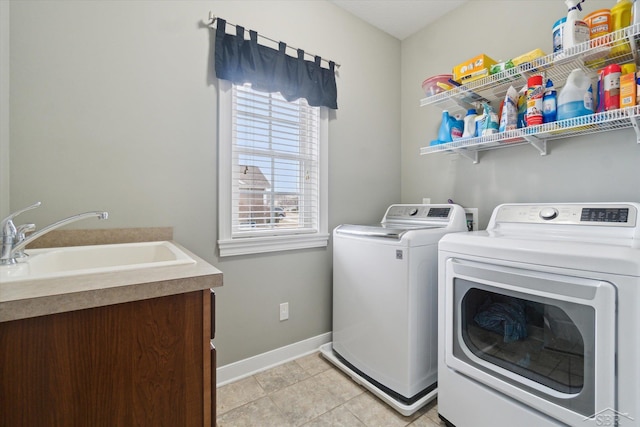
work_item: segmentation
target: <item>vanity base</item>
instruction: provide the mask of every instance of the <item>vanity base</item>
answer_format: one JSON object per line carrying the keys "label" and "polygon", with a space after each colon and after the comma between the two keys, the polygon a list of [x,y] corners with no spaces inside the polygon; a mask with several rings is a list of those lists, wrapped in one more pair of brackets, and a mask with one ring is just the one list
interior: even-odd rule
{"label": "vanity base", "polygon": [[215,350],[212,346],[214,309],[213,294],[208,290],[192,292],[0,323],[0,427],[37,426],[215,426]]}

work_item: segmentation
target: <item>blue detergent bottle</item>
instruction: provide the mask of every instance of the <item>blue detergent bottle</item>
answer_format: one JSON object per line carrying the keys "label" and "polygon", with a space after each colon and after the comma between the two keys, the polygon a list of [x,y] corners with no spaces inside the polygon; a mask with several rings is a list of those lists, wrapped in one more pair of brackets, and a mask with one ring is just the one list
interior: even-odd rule
{"label": "blue detergent bottle", "polygon": [[543,123],[550,123],[556,121],[557,117],[557,94],[551,79],[548,79],[546,83],[546,88],[544,93],[542,106],[543,108]]}
{"label": "blue detergent bottle", "polygon": [[451,133],[453,121],[456,119],[450,116],[448,110],[443,110],[442,115],[442,121],[439,129],[438,136],[438,142],[443,143],[452,142],[452,137]]}
{"label": "blue detergent bottle", "polygon": [[455,115],[457,116],[451,118],[451,136],[452,140],[454,140],[462,138],[464,130],[464,121],[463,121],[461,116],[459,115]]}

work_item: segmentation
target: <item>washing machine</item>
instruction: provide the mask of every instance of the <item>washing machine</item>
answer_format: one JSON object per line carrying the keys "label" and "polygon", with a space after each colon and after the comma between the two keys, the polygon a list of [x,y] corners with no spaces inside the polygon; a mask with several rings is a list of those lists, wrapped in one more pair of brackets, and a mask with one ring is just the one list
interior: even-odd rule
{"label": "washing machine", "polygon": [[505,204],[495,208],[486,231],[443,236],[439,244],[439,275],[438,412],[449,426],[463,427],[562,426],[600,426],[639,427],[640,420],[640,203],[554,203],[550,204]]}
{"label": "washing machine", "polygon": [[411,414],[435,397],[437,376],[437,243],[446,233],[467,232],[466,214],[461,206],[452,204],[417,205],[396,204],[389,206],[380,224],[366,226],[344,224],[333,230],[333,342],[321,347],[322,354],[350,376],[403,415]]}

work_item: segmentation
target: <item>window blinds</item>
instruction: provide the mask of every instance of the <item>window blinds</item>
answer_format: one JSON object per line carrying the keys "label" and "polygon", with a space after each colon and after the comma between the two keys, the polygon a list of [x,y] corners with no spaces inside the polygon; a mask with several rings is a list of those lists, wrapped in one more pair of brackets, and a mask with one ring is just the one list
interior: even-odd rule
{"label": "window blinds", "polygon": [[255,91],[248,85],[233,85],[232,96],[233,115],[232,132],[232,237],[318,232],[319,177],[318,160],[319,128],[319,108],[309,106],[303,98],[289,103],[277,93],[266,93]]}

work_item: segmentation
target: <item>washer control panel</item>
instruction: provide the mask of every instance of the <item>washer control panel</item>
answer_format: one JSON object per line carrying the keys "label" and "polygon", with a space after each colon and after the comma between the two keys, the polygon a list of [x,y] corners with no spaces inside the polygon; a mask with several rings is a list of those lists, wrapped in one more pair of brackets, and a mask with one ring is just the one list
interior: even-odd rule
{"label": "washer control panel", "polygon": [[393,205],[388,208],[383,221],[418,221],[422,220],[437,221],[448,221],[452,211],[452,207],[445,205]]}
{"label": "washer control panel", "polygon": [[638,213],[634,205],[601,203],[603,204],[563,204],[553,205],[549,204],[539,205],[526,205],[522,204],[512,205],[503,205],[499,207],[495,217],[495,223],[546,223],[572,225],[588,225],[628,227],[635,227]]}

